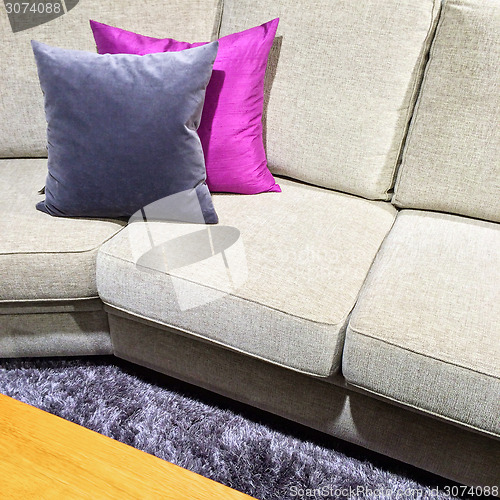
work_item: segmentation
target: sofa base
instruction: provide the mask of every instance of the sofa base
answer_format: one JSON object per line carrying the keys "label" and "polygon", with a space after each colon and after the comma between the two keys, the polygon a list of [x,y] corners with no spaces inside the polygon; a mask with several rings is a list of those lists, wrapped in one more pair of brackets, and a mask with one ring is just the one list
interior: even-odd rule
{"label": "sofa base", "polygon": [[116,356],[300,423],[334,436],[466,485],[489,485],[500,484],[499,470],[494,464],[500,463],[500,441],[467,430],[411,411],[334,384],[289,370],[179,334],[172,330],[156,328],[136,321],[120,312],[107,308],[114,351]]}
{"label": "sofa base", "polygon": [[68,305],[57,304],[56,312],[32,312],[47,307],[27,304],[22,313],[18,306],[12,306],[9,312],[3,305],[0,311],[0,358],[15,357],[75,356],[84,355],[104,355],[113,353],[107,316],[101,305],[99,310],[85,310],[89,306],[75,307]]}

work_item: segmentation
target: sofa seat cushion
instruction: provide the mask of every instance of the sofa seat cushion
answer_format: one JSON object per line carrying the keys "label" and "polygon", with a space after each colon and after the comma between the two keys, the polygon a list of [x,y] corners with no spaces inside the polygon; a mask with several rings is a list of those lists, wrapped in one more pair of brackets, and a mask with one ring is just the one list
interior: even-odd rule
{"label": "sofa seat cushion", "polygon": [[[389,203],[367,201],[351,196],[286,180],[279,180],[283,193],[266,193],[250,196],[227,194],[214,195],[214,204],[221,222],[214,227],[163,222],[134,222],[99,249],[97,268],[98,293],[106,304],[140,318],[155,322],[253,356],[312,375],[326,377],[339,369],[346,323],[369,268],[382,241],[392,225],[396,212]],[[208,255],[203,250],[205,243],[209,249]]]}
{"label": "sofa seat cushion", "polygon": [[349,383],[405,405],[500,437],[500,225],[451,215],[421,211],[405,210],[400,212],[392,229],[385,241],[368,276],[348,325],[343,360],[343,373]]}
{"label": "sofa seat cushion", "polygon": [[101,244],[122,228],[125,223],[113,220],[69,219],[52,217],[35,209],[35,204],[44,198],[37,193],[44,185],[47,172],[47,159],[5,159],[0,161],[0,250],[0,302],[48,301],[97,297],[95,278],[95,265],[97,249]]}

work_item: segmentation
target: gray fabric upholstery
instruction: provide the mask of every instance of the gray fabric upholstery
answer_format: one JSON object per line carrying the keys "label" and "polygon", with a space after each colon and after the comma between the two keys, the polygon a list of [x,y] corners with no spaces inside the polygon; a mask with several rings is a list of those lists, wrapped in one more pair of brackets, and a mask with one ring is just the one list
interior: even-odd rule
{"label": "gray fabric upholstery", "polygon": [[293,0],[225,0],[220,35],[249,28],[277,17],[281,19],[268,66],[264,120],[269,165],[271,172],[372,199],[388,199],[402,142],[413,107],[424,64],[439,12],[440,0],[367,0],[361,1],[323,0],[298,2]]}
{"label": "gray fabric upholstery", "polygon": [[111,315],[110,326],[115,355],[268,411],[281,415],[292,420],[465,484],[486,485],[500,484],[500,471],[494,464],[500,463],[500,442],[447,423],[426,417],[362,394],[246,356],[166,330],[149,327],[139,323]]}
{"label": "gray fabric upholstery", "polygon": [[399,207],[444,211],[500,222],[500,2],[496,0],[447,0],[432,49],[421,92],[409,133],[393,201]]}
{"label": "gray fabric upholstery", "polygon": [[500,225],[446,214],[405,210],[400,212],[392,229],[379,252],[363,288],[348,325],[343,358],[343,374],[348,382],[398,402],[500,437]]}
{"label": "gray fabric upholstery", "polygon": [[[392,226],[396,209],[384,202],[370,202],[280,179],[283,192],[248,197],[220,195],[213,200],[221,216],[221,229],[235,227],[239,238],[232,242],[235,232],[220,233],[233,245],[203,261],[159,273],[140,257],[174,239],[190,238],[191,230],[184,225],[134,224],[116,236],[122,225],[114,221],[53,219],[34,210],[46,173],[46,160],[0,160],[0,357],[103,354],[112,352],[107,318],[101,309],[95,277],[97,248],[108,240],[99,256],[98,285],[113,314],[109,317],[115,355],[272,412],[464,484],[493,485],[500,484],[498,422],[499,291],[498,226],[451,216],[403,211],[375,263],[347,333],[344,371],[353,385],[342,387],[338,372],[349,316],[381,242]],[[388,199],[399,154],[439,10],[440,0],[310,1],[226,0],[221,36],[282,17],[267,76],[264,121],[270,167],[277,173],[374,199]],[[449,0],[408,142],[394,202],[399,207],[424,207],[499,221],[498,126],[493,118],[498,112],[498,4],[491,0]],[[6,16],[0,16],[0,87],[10,91],[0,93],[0,157],[45,157],[46,133],[42,98],[29,42],[30,38],[69,49],[94,49],[88,18],[140,33],[195,41],[208,40],[222,18],[221,0],[129,1],[103,2],[84,0],[62,18],[13,35]],[[195,300],[194,305],[184,303],[183,291]]]}
{"label": "gray fabric upholstery", "polygon": [[65,312],[69,313],[76,312],[81,312],[98,311],[103,309],[103,302],[98,298],[90,298],[88,299],[65,300],[59,301],[39,301],[33,300],[29,301],[7,302],[0,303],[0,315],[23,314],[61,313]]}
{"label": "gray fabric upholstery", "polygon": [[52,217],[36,210],[34,205],[44,197],[36,193],[44,184],[47,171],[46,167],[47,159],[8,159],[0,160],[0,245],[0,302],[22,302],[31,300],[44,301],[97,297],[95,278],[95,264],[97,247],[122,228],[125,223],[109,220],[67,219]]}
{"label": "gray fabric upholstery", "polygon": [[[395,211],[389,203],[368,201],[327,190],[280,179],[282,193],[264,193],[252,196],[214,195],[213,201],[221,223],[205,235],[214,241],[218,233],[213,230],[234,229],[239,236],[230,247],[210,255],[199,256],[193,251],[199,251],[203,241],[194,239],[200,226],[160,222],[134,222],[100,248],[98,257],[97,280],[99,294],[105,303],[144,318],[175,327],[194,335],[302,372],[327,377],[339,367],[346,323],[359,291],[379,246],[393,223]],[[164,268],[141,264],[145,257],[156,250],[162,263],[181,260],[192,250],[194,260]],[[177,241],[182,255],[173,255],[167,251]]]}
{"label": "gray fabric upholstery", "polygon": [[97,0],[86,0],[80,2],[66,14],[52,21],[34,28],[13,34],[6,14],[0,17],[0,88],[9,90],[0,94],[0,157],[23,157],[46,156],[46,126],[43,108],[43,100],[30,43],[31,39],[68,49],[95,51],[95,45],[88,19],[94,19],[98,21],[125,29],[161,38],[170,37],[191,41],[208,41],[219,23],[218,0],[173,0],[167,3],[161,0],[116,0],[112,2],[104,2]]}
{"label": "gray fabric upholstery", "polygon": [[8,315],[0,314],[0,358],[13,357],[64,356],[95,355],[111,354],[113,352],[106,313],[102,309],[97,311],[70,312],[56,313],[12,314]]}

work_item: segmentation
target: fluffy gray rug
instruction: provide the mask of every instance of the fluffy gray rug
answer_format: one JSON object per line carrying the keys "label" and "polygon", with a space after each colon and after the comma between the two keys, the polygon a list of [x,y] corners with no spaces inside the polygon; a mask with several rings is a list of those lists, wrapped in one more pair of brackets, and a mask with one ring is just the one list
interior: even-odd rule
{"label": "fluffy gray rug", "polygon": [[449,482],[281,419],[119,360],[111,357],[96,358],[11,360],[0,360],[0,392],[152,454],[261,499],[316,498],[396,498],[449,498],[442,489]]}

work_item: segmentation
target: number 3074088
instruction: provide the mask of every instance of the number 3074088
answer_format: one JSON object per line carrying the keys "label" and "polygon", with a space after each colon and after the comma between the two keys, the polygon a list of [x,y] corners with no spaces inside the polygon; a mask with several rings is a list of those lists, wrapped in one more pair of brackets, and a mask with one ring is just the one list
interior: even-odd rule
{"label": "number 3074088", "polygon": [[474,497],[491,496],[489,495],[498,496],[499,492],[499,486],[467,486],[456,485],[452,486],[444,486],[443,488],[446,495],[451,496],[468,495],[466,496]]}
{"label": "number 3074088", "polygon": [[45,2],[17,2],[13,3],[6,3],[5,6],[8,14],[58,14],[63,13],[61,3],[55,2],[51,3]]}

